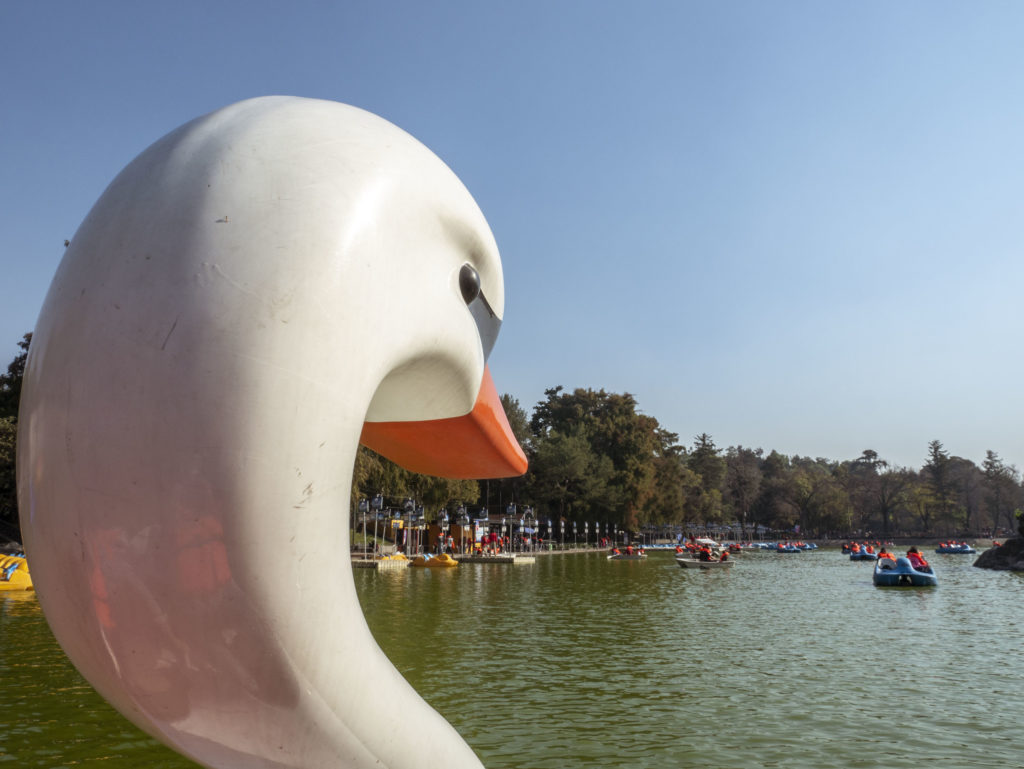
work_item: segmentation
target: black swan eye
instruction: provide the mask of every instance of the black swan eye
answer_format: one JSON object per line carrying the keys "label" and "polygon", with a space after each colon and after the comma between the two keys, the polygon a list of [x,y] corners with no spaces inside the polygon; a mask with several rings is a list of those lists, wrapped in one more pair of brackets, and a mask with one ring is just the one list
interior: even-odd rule
{"label": "black swan eye", "polygon": [[480,284],[480,277],[476,270],[469,264],[464,264],[460,270],[459,279],[459,285],[462,296],[467,305],[473,302],[479,294],[481,289]]}

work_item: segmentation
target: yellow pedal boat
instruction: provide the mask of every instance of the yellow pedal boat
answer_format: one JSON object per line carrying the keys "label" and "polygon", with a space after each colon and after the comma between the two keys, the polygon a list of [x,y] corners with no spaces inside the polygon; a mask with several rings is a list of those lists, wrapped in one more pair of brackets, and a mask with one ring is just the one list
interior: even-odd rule
{"label": "yellow pedal boat", "polygon": [[30,590],[34,589],[27,561],[24,557],[12,555],[0,555],[0,591]]}
{"label": "yellow pedal boat", "polygon": [[458,561],[446,553],[438,555],[430,556],[419,555],[411,562],[411,566],[418,567],[435,567],[439,568],[454,567],[458,566]]}

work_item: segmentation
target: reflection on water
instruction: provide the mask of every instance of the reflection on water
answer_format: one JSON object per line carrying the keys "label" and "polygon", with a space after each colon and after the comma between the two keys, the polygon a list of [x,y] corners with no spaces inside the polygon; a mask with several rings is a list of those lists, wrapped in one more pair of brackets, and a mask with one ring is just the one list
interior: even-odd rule
{"label": "reflection on water", "polygon": [[[646,562],[609,562],[600,555],[546,557],[531,565],[465,564],[453,570],[356,571],[354,575],[367,618],[380,643],[415,687],[459,729],[490,769],[584,765],[634,767],[1013,767],[1021,764],[1020,712],[1024,712],[1024,653],[1017,634],[1024,575],[973,570],[970,556],[931,556],[941,581],[938,588],[874,589],[869,563],[853,563],[834,550],[796,555],[744,554],[730,571],[680,570],[669,554],[652,554]],[[101,761],[104,769],[195,767],[139,732],[100,700],[58,651],[33,594],[0,594],[0,763],[16,760],[25,767],[67,767]],[[402,729],[398,710],[384,729]]]}
{"label": "reflection on water", "polygon": [[1024,576],[975,570],[964,556],[933,556],[942,584],[936,589],[879,589],[871,585],[871,564],[851,562],[834,550],[794,555],[744,554],[732,570],[707,572],[678,569],[669,554],[652,554],[647,562],[609,562],[597,555],[550,558],[515,568],[489,565],[459,568],[455,574],[357,574],[357,581],[371,627],[389,655],[425,697],[451,720],[491,767],[633,766],[800,767],[1006,767],[1020,764],[1019,715],[1024,705],[1024,654],[1016,630]]}
{"label": "reflection on water", "polygon": [[113,710],[81,677],[60,650],[47,625],[34,593],[30,592],[0,593],[0,763],[17,761],[19,766],[55,769],[99,762],[106,769],[137,769],[142,766],[163,769],[194,769],[197,765],[182,758],[142,733]]}

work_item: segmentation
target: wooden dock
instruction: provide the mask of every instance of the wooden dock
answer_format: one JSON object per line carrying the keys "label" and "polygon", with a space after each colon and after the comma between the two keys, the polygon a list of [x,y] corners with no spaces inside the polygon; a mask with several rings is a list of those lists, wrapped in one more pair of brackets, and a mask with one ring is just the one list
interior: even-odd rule
{"label": "wooden dock", "polygon": [[402,570],[408,568],[411,562],[407,560],[393,559],[375,559],[353,558],[351,559],[352,568],[357,569],[396,570]]}
{"label": "wooden dock", "polygon": [[[454,554],[454,558],[461,563],[484,563],[518,565],[531,564],[535,563],[535,556],[531,554],[502,554],[494,555]],[[410,567],[411,560],[375,559],[352,557],[351,564],[354,569],[401,570]]]}
{"label": "wooden dock", "polygon": [[515,564],[531,564],[535,562],[535,557],[531,554],[505,553],[493,555],[459,554],[452,556],[461,563],[492,563]]}

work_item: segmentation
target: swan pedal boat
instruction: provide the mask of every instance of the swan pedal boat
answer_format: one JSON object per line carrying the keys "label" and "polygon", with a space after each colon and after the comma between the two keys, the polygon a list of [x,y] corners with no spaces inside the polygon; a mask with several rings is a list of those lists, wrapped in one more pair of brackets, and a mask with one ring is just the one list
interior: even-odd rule
{"label": "swan pedal boat", "polygon": [[727,568],[732,566],[734,561],[730,559],[725,561],[717,560],[702,561],[702,560],[695,558],[678,557],[674,560],[683,568],[690,569],[714,569]]}
{"label": "swan pedal boat", "polygon": [[348,527],[353,468],[360,443],[415,473],[453,478],[509,478],[524,474],[527,462],[506,418],[486,363],[505,315],[504,285],[498,248],[484,216],[464,185],[436,155],[392,123],[355,107],[314,99],[274,96],[245,100],[189,122],[142,151],[109,185],[69,242],[34,327],[20,401],[17,473],[22,532],[38,599],[57,641],[87,681],[131,722],[196,763],[214,769],[482,769],[481,761],[459,733],[412,688],[381,650],[367,625],[353,580]]}
{"label": "swan pedal boat", "polygon": [[0,555],[0,592],[27,590],[33,590],[34,588],[26,557],[15,555]]}
{"label": "swan pedal boat", "polygon": [[443,568],[457,567],[460,563],[449,554],[444,553],[437,555],[430,555],[428,554],[416,556],[409,564],[413,567],[420,567]]}
{"label": "swan pedal boat", "polygon": [[907,557],[899,557],[894,560],[889,558],[879,558],[875,565],[873,575],[874,586],[893,587],[902,586],[915,587],[934,586],[938,584],[937,578],[931,566],[927,566],[922,570],[915,569]]}

